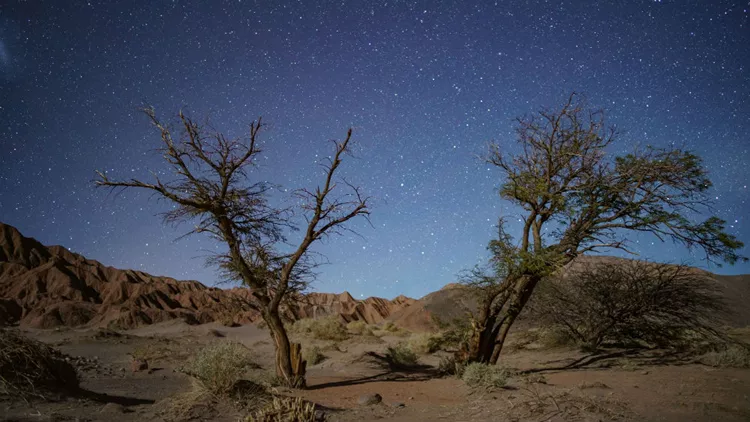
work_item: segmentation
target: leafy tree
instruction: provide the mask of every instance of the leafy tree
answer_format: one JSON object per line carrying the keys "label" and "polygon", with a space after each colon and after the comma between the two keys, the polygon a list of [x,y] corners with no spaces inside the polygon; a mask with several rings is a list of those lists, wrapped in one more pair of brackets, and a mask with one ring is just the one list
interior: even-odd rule
{"label": "leafy tree", "polygon": [[302,359],[300,344],[291,344],[281,318],[282,306],[300,300],[299,293],[307,287],[313,276],[312,269],[317,265],[308,250],[315,241],[345,229],[345,223],[356,217],[369,215],[367,199],[361,195],[358,188],[343,182],[350,192],[342,196],[333,194],[339,186],[334,177],[348,151],[352,133],[351,128],[342,142],[335,141],[333,154],[326,166],[323,184],[314,190],[300,189],[295,192],[306,220],[300,241],[287,252],[282,249],[289,244],[284,235],[285,228],[297,228],[293,219],[293,210],[271,206],[268,201],[270,185],[263,181],[250,183],[248,175],[261,151],[258,146],[258,137],[263,127],[260,120],[250,123],[248,139],[229,139],[223,135],[195,122],[183,114],[179,114],[179,139],[175,139],[173,129],[158,119],[153,108],[146,108],[144,112],[161,135],[163,157],[175,177],[165,182],[155,175],[155,182],[149,183],[134,179],[127,181],[112,181],[106,173],[98,171],[96,185],[116,189],[138,188],[150,191],[172,204],[173,208],[164,214],[164,220],[169,223],[190,222],[196,224],[190,233],[204,233],[225,244],[227,249],[211,259],[229,278],[239,280],[249,288],[257,308],[269,329],[275,345],[277,375],[292,387],[305,387],[305,363]]}
{"label": "leafy tree", "polygon": [[712,185],[699,157],[683,149],[638,148],[626,155],[610,157],[605,150],[618,139],[616,131],[606,126],[603,110],[588,110],[583,100],[574,92],[560,109],[543,109],[529,116],[517,119],[517,137],[520,153],[505,154],[499,145],[493,143],[485,160],[501,170],[505,178],[499,190],[500,197],[523,209],[523,224],[518,243],[506,230],[503,219],[499,223],[499,237],[488,245],[492,255],[490,270],[476,269],[465,281],[481,294],[479,312],[472,320],[472,336],[462,356],[469,361],[496,363],[509,330],[539,282],[583,253],[605,249],[628,250],[627,235],[634,232],[648,232],[663,240],[669,239],[688,248],[702,251],[709,262],[723,261],[731,264],[747,259],[737,254],[744,244],[725,231],[725,222],[715,216],[696,223],[688,217],[708,209],[710,202],[706,193]]}

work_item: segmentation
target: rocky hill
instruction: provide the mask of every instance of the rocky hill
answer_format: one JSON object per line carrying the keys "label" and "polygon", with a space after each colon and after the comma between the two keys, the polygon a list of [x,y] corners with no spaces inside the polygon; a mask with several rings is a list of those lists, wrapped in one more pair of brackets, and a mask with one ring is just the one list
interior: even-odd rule
{"label": "rocky hill", "polygon": [[[115,269],[71,252],[60,246],[45,246],[32,238],[25,237],[14,227],[0,223],[0,325],[18,324],[28,327],[42,328],[88,326],[109,326],[127,328],[179,318],[189,323],[204,323],[216,320],[229,320],[239,323],[253,322],[259,319],[259,314],[253,310],[248,290],[239,288],[226,290],[208,287],[196,281],[180,281],[167,277],[154,276],[140,271]],[[369,323],[377,323],[413,303],[413,299],[400,297],[391,301],[380,298],[357,300],[347,293],[339,294],[312,293],[307,295],[295,313],[301,317],[339,314],[346,321],[363,320]]]}

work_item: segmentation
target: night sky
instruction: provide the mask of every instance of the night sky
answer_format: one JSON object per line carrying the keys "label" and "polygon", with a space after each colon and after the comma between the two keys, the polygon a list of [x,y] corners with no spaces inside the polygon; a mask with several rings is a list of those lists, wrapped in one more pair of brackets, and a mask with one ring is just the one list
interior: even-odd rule
{"label": "night sky", "polygon": [[[262,138],[265,151],[253,179],[275,182],[286,188],[273,195],[275,203],[290,203],[291,189],[315,186],[323,177],[318,163],[330,153],[329,139],[340,139],[353,126],[356,158],[344,160],[341,174],[375,198],[370,226],[362,219],[351,226],[362,235],[335,238],[317,247],[332,263],[322,268],[314,290],[392,297],[402,293],[416,298],[456,280],[457,273],[487,259],[486,245],[496,233],[496,218],[505,214],[519,228],[517,211],[497,197],[501,174],[477,158],[491,140],[514,149],[513,118],[546,106],[559,106],[573,89],[586,94],[591,105],[607,108],[609,120],[624,132],[612,153],[631,151],[634,145],[684,146],[702,155],[714,181],[715,213],[728,221],[730,232],[750,244],[750,3],[743,1],[504,1],[476,3],[341,1],[260,2],[180,1],[0,1],[0,220],[47,244],[58,244],[108,265],[214,284],[219,280],[213,268],[204,268],[202,256],[217,247],[208,237],[196,236],[175,240],[191,226],[165,227],[156,214],[167,206],[144,192],[127,192],[117,196],[93,187],[94,169],[107,170],[112,178],[150,178],[149,170],[165,169],[158,153],[160,138],[137,108],[150,103],[163,119],[173,119],[180,108],[199,119],[209,115],[215,127],[237,137],[259,115],[270,125]],[[702,264],[682,248],[645,235],[630,237],[641,257],[653,260]],[[710,269],[720,273],[750,273],[750,264]]]}

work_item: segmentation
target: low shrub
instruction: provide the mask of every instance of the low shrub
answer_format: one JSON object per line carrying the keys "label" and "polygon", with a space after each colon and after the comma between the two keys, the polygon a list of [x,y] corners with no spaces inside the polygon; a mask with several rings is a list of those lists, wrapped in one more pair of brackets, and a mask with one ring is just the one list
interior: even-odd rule
{"label": "low shrub", "polygon": [[459,378],[463,375],[465,364],[456,360],[455,356],[451,355],[452,356],[445,356],[440,358],[437,369],[439,375],[444,376],[455,376]]}
{"label": "low shrub", "polygon": [[78,389],[79,381],[75,368],[67,361],[62,353],[40,342],[26,337],[19,332],[12,330],[0,329],[0,396],[4,395],[25,400],[35,397],[48,400],[50,394],[56,394]]}
{"label": "low shrub", "polygon": [[462,379],[469,387],[487,389],[500,388],[505,386],[510,376],[510,372],[506,369],[500,366],[494,365],[489,365],[475,362],[467,365],[463,370]]}
{"label": "low shrub", "polygon": [[416,353],[411,350],[406,344],[402,342],[394,346],[389,346],[386,351],[385,358],[392,367],[397,368],[406,368],[414,366],[418,364],[419,359]]}
{"label": "low shrub", "polygon": [[328,358],[321,351],[320,347],[316,346],[310,346],[312,347],[307,347],[303,349],[303,358],[307,361],[308,365],[315,365],[322,362]]}
{"label": "low shrub", "polygon": [[282,422],[286,421],[293,422],[314,422],[317,420],[315,412],[315,407],[312,403],[306,402],[299,398],[276,397],[264,407],[246,418],[246,422]]}
{"label": "low shrub", "polygon": [[224,396],[229,394],[248,369],[255,367],[250,350],[241,344],[233,342],[221,342],[205,347],[199,351],[181,368],[183,372],[199,380],[207,391],[215,395]]}
{"label": "low shrub", "polygon": [[313,318],[302,319],[297,321],[289,327],[289,331],[294,334],[310,336],[316,339],[323,340],[327,340],[340,341],[348,338],[348,333],[341,321],[337,316],[327,316],[327,317],[311,319]]}
{"label": "low shrub", "polygon": [[372,331],[366,322],[357,320],[358,321],[351,321],[346,325],[346,329],[351,333],[357,335],[361,335],[368,330]]}
{"label": "low shrub", "polygon": [[727,344],[722,346],[717,347],[717,350],[710,351],[699,358],[699,362],[709,366],[727,368],[750,368],[750,346],[742,344]]}
{"label": "low shrub", "polygon": [[424,355],[433,353],[441,349],[444,342],[444,338],[441,334],[423,333],[416,334],[409,338],[408,343],[409,348],[415,353]]}

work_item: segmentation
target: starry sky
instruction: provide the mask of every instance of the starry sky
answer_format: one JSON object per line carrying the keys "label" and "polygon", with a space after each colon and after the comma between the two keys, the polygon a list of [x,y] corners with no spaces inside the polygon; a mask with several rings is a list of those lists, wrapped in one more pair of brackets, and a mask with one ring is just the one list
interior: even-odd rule
{"label": "starry sky", "polygon": [[[283,186],[272,198],[278,204],[288,203],[291,189],[314,186],[323,177],[318,163],[330,153],[329,139],[340,139],[353,127],[356,158],[345,160],[341,174],[374,198],[370,227],[363,219],[350,226],[361,235],[337,237],[315,247],[332,262],[320,269],[314,290],[392,297],[402,293],[416,298],[456,280],[458,273],[487,259],[486,244],[494,237],[497,218],[504,214],[518,231],[518,212],[497,196],[501,173],[478,159],[490,140],[514,151],[513,119],[544,106],[558,106],[572,90],[585,93],[591,105],[607,108],[609,120],[624,132],[612,153],[630,151],[634,145],[685,146],[702,156],[714,182],[715,213],[728,221],[730,232],[750,244],[750,20],[750,3],[743,1],[497,1],[493,2],[375,1],[68,1],[0,0],[0,220],[47,244],[58,244],[108,265],[214,284],[219,280],[214,269],[204,267],[202,257],[219,246],[203,236],[174,240],[190,228],[164,226],[157,214],[168,206],[144,192],[127,192],[116,196],[92,187],[96,168],[108,171],[112,178],[150,178],[149,170],[165,169],[158,154],[159,138],[137,107],[152,104],[160,116],[171,120],[181,108],[196,118],[210,117],[215,126],[230,135],[241,136],[249,122],[261,116],[269,125],[262,139],[265,152],[253,177]],[[641,257],[662,261],[703,263],[681,248],[645,235],[630,237]],[[750,273],[750,264],[710,269],[720,273]]]}

